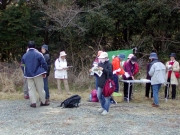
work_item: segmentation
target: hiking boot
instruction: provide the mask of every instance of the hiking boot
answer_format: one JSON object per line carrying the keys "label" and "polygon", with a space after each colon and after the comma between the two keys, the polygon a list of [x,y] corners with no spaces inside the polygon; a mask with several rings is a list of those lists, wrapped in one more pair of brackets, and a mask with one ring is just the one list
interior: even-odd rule
{"label": "hiking boot", "polygon": [[105,109],[102,113],[102,115],[107,115],[108,113]]}
{"label": "hiking boot", "polygon": [[117,103],[112,97],[110,100],[111,105],[112,104],[117,104]]}
{"label": "hiking boot", "polygon": [[124,97],[124,101],[128,101],[128,98]]}
{"label": "hiking boot", "polygon": [[47,102],[49,103],[49,98],[47,98],[46,101]]}
{"label": "hiking boot", "polygon": [[155,105],[155,103],[150,104],[153,105]]}
{"label": "hiking boot", "polygon": [[29,107],[36,108],[36,103],[34,103],[30,105],[31,106]]}
{"label": "hiking boot", "polygon": [[98,111],[100,113],[101,113],[105,110],[103,108],[99,108]]}
{"label": "hiking boot", "polygon": [[46,100],[45,104],[44,105],[41,101],[40,106],[47,106],[51,104]]}

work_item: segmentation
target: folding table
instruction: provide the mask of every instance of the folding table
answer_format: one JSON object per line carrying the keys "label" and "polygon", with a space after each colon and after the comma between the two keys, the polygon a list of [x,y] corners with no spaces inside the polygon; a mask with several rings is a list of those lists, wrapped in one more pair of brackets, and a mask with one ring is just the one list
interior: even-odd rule
{"label": "folding table", "polygon": [[[145,79],[141,79],[139,80],[120,80],[121,82],[128,83],[128,97],[127,100],[129,104],[129,98],[130,88],[131,84],[136,83],[151,83],[151,80]],[[167,91],[167,95],[165,99],[167,103],[168,94],[169,88],[170,83],[168,82],[164,83],[168,85]]]}

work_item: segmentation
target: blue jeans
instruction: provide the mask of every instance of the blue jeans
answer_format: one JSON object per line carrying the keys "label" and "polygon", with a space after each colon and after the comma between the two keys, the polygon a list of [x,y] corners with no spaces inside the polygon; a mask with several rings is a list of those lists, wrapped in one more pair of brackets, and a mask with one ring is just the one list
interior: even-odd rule
{"label": "blue jeans", "polygon": [[44,78],[43,77],[44,84],[44,88],[46,95],[46,97],[44,98],[49,99],[50,96],[49,93],[48,81],[48,77]]}
{"label": "blue jeans", "polygon": [[158,97],[159,91],[161,87],[161,84],[155,84],[157,85],[152,85],[153,92],[154,104],[159,105],[159,102]]}
{"label": "blue jeans", "polygon": [[114,91],[114,92],[118,92],[119,90],[119,80],[118,75],[114,74],[113,75],[113,80],[115,84],[115,88],[116,87]]}
{"label": "blue jeans", "polygon": [[104,97],[102,94],[102,88],[98,87],[97,96],[102,108],[108,112],[109,111],[110,103],[110,97]]}

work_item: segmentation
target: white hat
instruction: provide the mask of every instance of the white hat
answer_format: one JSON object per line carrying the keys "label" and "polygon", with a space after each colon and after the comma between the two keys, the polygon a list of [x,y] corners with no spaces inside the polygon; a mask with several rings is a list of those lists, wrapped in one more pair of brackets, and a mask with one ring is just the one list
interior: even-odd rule
{"label": "white hat", "polygon": [[135,55],[133,54],[129,54],[127,58],[130,59]]}
{"label": "white hat", "polygon": [[108,57],[108,53],[106,52],[102,52],[98,58],[107,58]]}
{"label": "white hat", "polygon": [[64,52],[66,51],[61,51],[60,54],[60,58],[61,56],[65,56],[68,55]]}

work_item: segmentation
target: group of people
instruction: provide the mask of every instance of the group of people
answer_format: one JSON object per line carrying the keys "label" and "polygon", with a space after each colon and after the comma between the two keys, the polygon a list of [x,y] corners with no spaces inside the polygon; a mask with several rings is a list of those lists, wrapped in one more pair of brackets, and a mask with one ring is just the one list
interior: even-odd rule
{"label": "group of people", "polygon": [[[128,57],[128,60],[124,62],[125,56],[124,54],[119,54],[121,55],[116,56],[112,59],[112,63],[109,61],[107,52],[99,51],[97,57],[94,62],[93,65],[93,66],[97,66],[97,69],[103,73],[100,76],[95,73],[94,72],[95,77],[95,81],[97,92],[97,96],[99,101],[101,105],[101,108],[97,110],[103,115],[107,115],[109,111],[110,104],[110,100],[113,98],[111,96],[107,97],[104,97],[103,94],[103,88],[107,79],[111,79],[114,80],[115,86],[116,87],[115,92],[118,92],[119,90],[119,77],[121,76],[123,79],[130,80],[134,79],[134,75],[138,73],[139,69],[139,67],[137,63],[137,57],[132,54],[131,53]],[[127,84],[123,84],[125,85],[124,90],[124,99],[127,100],[128,94]],[[129,97],[131,97],[131,92],[130,93]],[[92,72],[92,69],[90,69],[90,72]],[[132,91],[132,87],[131,90],[129,90]]]}
{"label": "group of people", "polygon": [[[120,54],[112,59],[112,62],[109,61],[107,52],[99,51],[97,57],[94,62],[92,66],[97,66],[98,70],[102,71],[102,75],[100,76],[99,76],[95,73],[94,72],[95,78],[95,83],[97,91],[97,97],[101,105],[101,108],[97,110],[103,115],[107,115],[109,111],[110,103],[111,96],[107,97],[103,97],[103,95],[102,91],[105,84],[106,80],[110,78],[114,81],[116,88],[114,92],[119,92],[119,79],[128,80],[133,80],[135,79],[135,75],[139,72],[139,67],[137,62],[137,58],[133,54],[129,54],[128,58],[127,56],[127,61],[124,61],[125,57],[125,55],[124,54]],[[159,105],[158,94],[162,84],[169,84],[172,85],[172,99],[176,99],[176,86],[178,83],[178,78],[176,74],[180,73],[179,72],[179,63],[175,60],[176,56],[176,54],[175,53],[171,53],[170,57],[170,61],[168,61],[165,66],[162,62],[161,63],[158,59],[157,53],[154,52],[149,55],[150,62],[147,67],[147,79],[151,80],[151,83],[147,83],[146,86],[146,91],[145,95],[148,99],[149,97],[149,90],[151,86],[152,88],[152,92],[151,97],[153,97],[153,100],[152,107],[159,107]],[[129,96],[129,100],[133,99],[132,98],[132,84],[130,87],[130,91],[128,96],[128,83],[124,83],[124,99],[126,102]],[[169,86],[170,85],[167,85],[165,89],[165,98],[169,97],[167,90]],[[89,72],[92,72],[91,68]]]}
{"label": "group of people", "polygon": [[[176,86],[178,85],[179,73],[180,69],[179,67],[179,63],[180,62],[176,61],[176,55],[175,53],[171,53],[169,57],[170,57],[170,60],[166,62],[167,63],[163,66],[165,71],[162,72],[164,72],[162,76],[160,75],[161,76],[156,76],[158,79],[163,80],[164,80],[165,77],[166,82],[165,80],[166,86],[164,92],[165,98],[170,98],[169,95],[169,90],[168,90],[172,85],[171,99],[176,99]],[[151,98],[155,97],[154,96],[153,92],[154,92],[152,87],[152,83],[156,83],[155,77],[153,80],[149,73],[152,65],[158,61],[159,61],[158,58],[157,54],[154,52],[150,54],[151,63],[150,61],[147,65],[147,79],[152,80],[151,83],[147,83],[146,86],[146,91],[145,96],[148,100],[149,96],[149,92],[151,88]],[[157,67],[162,67],[160,66],[159,66]]]}
{"label": "group of people", "polygon": [[[26,52],[23,56],[21,60],[21,65],[24,75],[24,98],[26,99],[30,99],[31,105],[30,103],[30,107],[36,108],[37,98],[36,94],[36,90],[37,90],[39,95],[40,101],[41,101],[40,106],[47,106],[50,104],[49,101],[50,96],[48,84],[48,77],[50,73],[51,63],[49,52],[48,45],[42,45],[40,53],[36,48],[35,50],[35,42],[33,41],[29,41],[28,43],[28,47]],[[61,81],[65,82],[64,83],[64,86],[68,94],[70,94],[69,85],[68,86],[67,75],[67,71],[69,67],[67,65],[66,56],[67,54],[63,51],[61,51],[58,59],[56,59],[55,64],[55,71],[54,75],[57,80],[57,85],[59,93],[61,93],[62,92],[61,87]]]}
{"label": "group of people", "polygon": [[[28,48],[26,52],[23,56],[21,62],[25,80],[24,91],[24,96],[27,100],[29,97],[31,102],[30,107],[35,108],[37,103],[36,90],[38,91],[41,103],[40,102],[40,106],[48,106],[50,97],[48,83],[48,78],[50,71],[51,64],[48,46],[46,45],[42,45],[41,52],[35,49],[35,41],[28,41]],[[113,80],[116,88],[114,92],[119,92],[119,79],[128,80],[134,80],[136,75],[139,71],[139,67],[137,61],[137,57],[130,53],[125,62],[125,54],[120,54],[112,59],[112,62],[109,61],[107,52],[99,51],[97,57],[92,65],[96,67],[101,72],[100,76],[94,73],[95,77],[95,81],[97,93],[97,97],[101,105],[101,107],[98,111],[104,115],[108,114],[111,101],[112,97],[104,97],[102,91],[106,81],[109,78]],[[154,101],[152,104],[153,107],[159,107],[158,95],[161,85],[169,83],[172,87],[172,94],[171,98],[174,99],[176,98],[176,86],[178,85],[179,69],[180,71],[179,64],[176,60],[176,53],[171,53],[170,57],[170,61],[167,62],[166,65],[159,61],[156,53],[152,52],[149,57],[150,61],[147,66],[147,79],[151,80],[151,84],[146,84],[146,92],[145,96],[149,99],[149,89],[152,88],[151,97],[153,97]],[[62,92],[61,85],[61,81],[63,81],[65,89],[67,94],[71,94],[69,88],[67,71],[70,66],[67,66],[66,55],[65,51],[61,51],[59,57],[55,62],[54,75],[57,80],[57,87],[60,94]],[[124,83],[124,100],[127,101],[132,99],[132,84],[130,87],[130,91],[128,96],[128,83]],[[169,98],[169,93],[167,93],[168,86],[166,86],[165,91],[165,98]]]}

